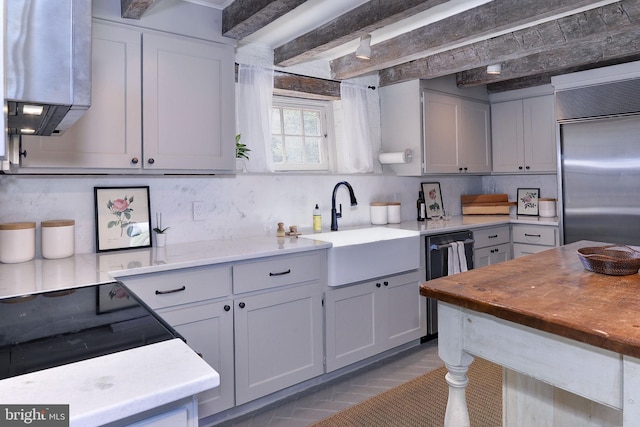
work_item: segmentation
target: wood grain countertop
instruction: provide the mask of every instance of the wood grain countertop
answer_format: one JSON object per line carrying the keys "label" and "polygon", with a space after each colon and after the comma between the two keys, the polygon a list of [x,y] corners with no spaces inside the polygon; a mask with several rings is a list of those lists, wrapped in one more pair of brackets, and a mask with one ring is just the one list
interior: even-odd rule
{"label": "wood grain countertop", "polygon": [[466,272],[425,282],[420,286],[421,295],[544,331],[630,356],[640,357],[640,274],[625,276],[610,276],[586,271],[577,256],[577,249],[582,247],[607,245],[601,242],[580,241],[554,249]]}

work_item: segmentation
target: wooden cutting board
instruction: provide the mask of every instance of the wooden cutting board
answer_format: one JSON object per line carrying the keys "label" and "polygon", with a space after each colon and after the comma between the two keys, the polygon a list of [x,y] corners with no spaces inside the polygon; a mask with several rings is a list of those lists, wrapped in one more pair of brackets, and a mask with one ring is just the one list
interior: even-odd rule
{"label": "wooden cutting board", "polygon": [[493,214],[508,215],[510,207],[516,205],[516,202],[508,202],[508,194],[482,194],[478,195],[461,195],[462,213],[464,215],[487,215]]}

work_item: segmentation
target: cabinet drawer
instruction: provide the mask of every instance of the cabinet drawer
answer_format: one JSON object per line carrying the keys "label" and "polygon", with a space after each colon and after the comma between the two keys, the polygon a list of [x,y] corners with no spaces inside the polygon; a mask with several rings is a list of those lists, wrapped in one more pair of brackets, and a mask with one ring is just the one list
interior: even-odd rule
{"label": "cabinet drawer", "polygon": [[520,257],[537,253],[545,250],[552,249],[548,246],[537,245],[518,243],[514,243],[513,248],[514,255],[514,259]]}
{"label": "cabinet drawer", "polygon": [[326,268],[326,256],[324,250],[299,256],[291,256],[272,258],[261,261],[233,265],[233,293],[240,293],[260,290],[298,283],[320,280]]}
{"label": "cabinet drawer", "polygon": [[522,243],[555,246],[557,245],[557,228],[553,227],[529,225],[514,224],[512,227],[513,239],[513,243]]}
{"label": "cabinet drawer", "polygon": [[474,248],[480,248],[502,244],[510,242],[509,228],[508,224],[504,226],[483,229],[473,230],[473,234],[475,242],[474,244]]}
{"label": "cabinet drawer", "polygon": [[154,309],[189,303],[231,295],[231,267],[210,267],[183,269],[157,273],[144,274],[137,276],[125,277],[121,281],[147,304]]}

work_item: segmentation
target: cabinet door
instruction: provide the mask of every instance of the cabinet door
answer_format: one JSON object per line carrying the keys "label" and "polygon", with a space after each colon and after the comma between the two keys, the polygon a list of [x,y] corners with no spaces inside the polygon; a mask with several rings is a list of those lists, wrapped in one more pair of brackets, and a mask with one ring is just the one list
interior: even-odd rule
{"label": "cabinet door", "polygon": [[490,106],[486,103],[461,100],[460,115],[458,137],[458,169],[460,172],[469,173],[491,172],[491,147],[490,124]]}
{"label": "cabinet door", "polygon": [[419,79],[409,81],[379,88],[382,150],[386,152],[395,152],[411,149],[413,153],[413,160],[409,163],[384,166],[383,170],[389,167],[399,176],[421,176],[423,164],[422,107]]}
{"label": "cabinet door", "polygon": [[419,289],[421,280],[424,276],[424,270],[417,271],[388,278],[383,280],[387,295],[385,315],[386,319],[385,336],[385,347],[389,349],[426,335],[426,323],[425,312],[426,306],[424,298],[420,296]]}
{"label": "cabinet door", "polygon": [[492,142],[493,172],[513,172],[524,171],[523,121],[523,105],[522,100],[516,100],[512,101],[502,102],[491,104],[491,110]]}
{"label": "cabinet door", "polygon": [[523,99],[524,128],[524,148],[525,170],[535,172],[555,172],[557,168],[556,129],[555,108],[553,95],[547,95],[538,97]]}
{"label": "cabinet door", "polygon": [[426,173],[458,173],[459,164],[458,159],[458,129],[460,117],[461,100],[455,97],[431,92],[424,92],[423,106],[424,110],[424,136]]}
{"label": "cabinet door", "polygon": [[141,168],[141,112],[140,31],[93,21],[92,33],[92,83],[91,106],[73,127],[60,136],[22,136],[22,147],[28,154],[22,159],[21,168],[61,168],[60,172],[66,173],[78,168],[137,169]]}
{"label": "cabinet door", "polygon": [[326,371],[330,372],[379,353],[383,350],[383,345],[380,340],[381,333],[377,330],[383,326],[378,320],[379,314],[384,308],[382,288],[375,283],[381,284],[381,282],[369,282],[362,284],[328,289],[325,295],[326,325]]}
{"label": "cabinet door", "polygon": [[144,33],[143,46],[144,164],[145,169],[171,169],[211,171],[220,170],[232,171],[235,167],[234,74],[234,47],[176,36]]}
{"label": "cabinet door", "polygon": [[201,418],[232,407],[234,403],[234,348],[232,300],[223,301],[184,308],[177,307],[159,310],[158,314],[172,326],[187,340],[187,344],[196,352],[202,356],[205,361],[220,374],[220,384],[217,388],[198,394],[198,411]]}
{"label": "cabinet door", "polygon": [[496,264],[511,259],[510,254],[510,244],[508,243],[498,245],[474,250],[474,268],[479,268],[484,266]]}
{"label": "cabinet door", "polygon": [[323,366],[322,292],[319,283],[235,299],[234,303],[235,333],[236,404],[239,405],[322,374]]}

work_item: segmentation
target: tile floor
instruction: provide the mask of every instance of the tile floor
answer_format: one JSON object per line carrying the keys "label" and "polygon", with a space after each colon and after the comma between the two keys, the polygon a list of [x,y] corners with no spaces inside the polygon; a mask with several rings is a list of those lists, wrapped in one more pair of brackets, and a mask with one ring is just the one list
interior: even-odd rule
{"label": "tile floor", "polygon": [[437,355],[437,339],[408,350],[400,354],[391,357],[348,375],[299,394],[279,403],[244,416],[239,419],[217,424],[221,427],[300,427],[309,425],[357,403],[444,365]]}

